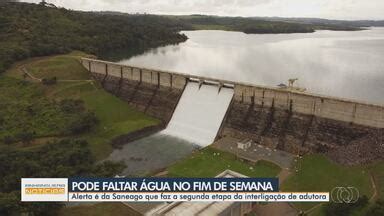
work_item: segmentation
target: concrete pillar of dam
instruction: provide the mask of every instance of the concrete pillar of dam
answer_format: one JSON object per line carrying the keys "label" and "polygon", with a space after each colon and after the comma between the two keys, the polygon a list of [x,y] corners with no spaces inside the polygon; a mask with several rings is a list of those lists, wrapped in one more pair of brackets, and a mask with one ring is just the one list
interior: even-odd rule
{"label": "concrete pillar of dam", "polygon": [[142,81],[142,69],[139,69],[140,78],[139,82],[141,85]]}
{"label": "concrete pillar of dam", "polygon": [[204,80],[200,79],[199,82],[199,89],[200,89],[204,82]]}
{"label": "concrete pillar of dam", "polygon": [[123,68],[121,65],[120,70],[120,78],[116,89],[115,92],[116,95],[119,95],[122,87],[124,78],[123,77]]}
{"label": "concrete pillar of dam", "polygon": [[351,123],[355,123],[356,116],[357,110],[357,104],[355,103],[353,107],[352,114],[352,116]]}
{"label": "concrete pillar of dam", "polygon": [[316,111],[316,99],[315,99],[312,104],[311,115],[315,115]]}
{"label": "concrete pillar of dam", "polygon": [[220,94],[220,92],[224,85],[221,81],[219,84],[219,88],[218,91]]}
{"label": "concrete pillar of dam", "polygon": [[313,114],[314,116],[318,116],[320,112],[321,108],[321,101],[320,101],[315,98],[313,104],[314,102],[314,110]]}
{"label": "concrete pillar of dam", "polygon": [[263,88],[262,95],[262,107],[264,107],[265,99],[265,91]]}
{"label": "concrete pillar of dam", "polygon": [[120,67],[120,81],[119,85],[120,85],[119,87],[120,89],[123,82],[124,77],[123,76],[123,67]]}
{"label": "concrete pillar of dam", "polygon": [[130,67],[131,77],[132,80],[133,78],[133,69],[134,68]]}
{"label": "concrete pillar of dam", "polygon": [[290,92],[288,92],[287,97],[286,106],[287,104],[287,109],[291,112],[293,107],[292,104],[291,96]]}
{"label": "concrete pillar of dam", "polygon": [[108,65],[106,62],[105,67],[105,75],[102,81],[102,85],[103,87],[108,76]]}
{"label": "concrete pillar of dam", "polygon": [[323,116],[322,112],[323,114],[323,108],[324,100],[322,97],[320,100],[320,103],[317,103],[317,113],[316,111],[315,115],[321,117]]}
{"label": "concrete pillar of dam", "polygon": [[253,106],[255,103],[255,91],[253,88],[253,94],[251,98],[251,102]]}
{"label": "concrete pillar of dam", "polygon": [[157,72],[157,88],[160,88],[160,74],[161,73]]}

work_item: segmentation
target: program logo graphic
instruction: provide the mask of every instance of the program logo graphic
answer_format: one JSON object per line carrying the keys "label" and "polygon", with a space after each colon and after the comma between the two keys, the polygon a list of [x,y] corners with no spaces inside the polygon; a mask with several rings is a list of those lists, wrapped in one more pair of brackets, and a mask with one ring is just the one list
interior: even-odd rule
{"label": "program logo graphic", "polygon": [[26,202],[31,201],[42,201],[46,202],[55,201],[68,201],[68,180],[65,178],[60,179],[40,178],[23,178],[21,181],[21,200]]}
{"label": "program logo graphic", "polygon": [[335,203],[353,203],[357,202],[360,196],[358,189],[354,187],[336,187],[330,192],[331,200]]}

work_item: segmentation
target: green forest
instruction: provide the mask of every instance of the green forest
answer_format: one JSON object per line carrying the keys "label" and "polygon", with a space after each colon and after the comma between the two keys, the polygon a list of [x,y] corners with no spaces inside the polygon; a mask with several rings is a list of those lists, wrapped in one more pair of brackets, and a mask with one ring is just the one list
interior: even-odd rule
{"label": "green forest", "polygon": [[291,33],[312,33],[316,30],[352,31],[362,30],[358,24],[359,23],[335,22],[337,23],[328,22],[328,20],[324,20],[316,22],[304,22],[300,20],[278,19],[246,17],[225,17],[201,15],[190,15],[186,16],[168,16],[186,25],[183,25],[190,28],[193,30],[222,30],[243,32],[247,34],[268,34]]}
{"label": "green forest", "polygon": [[214,30],[219,30],[236,31],[243,32],[249,34],[264,34],[287,33],[310,33],[316,31],[313,27],[309,25],[299,24],[286,22],[272,21],[257,20],[249,18],[235,17],[219,17],[215,16],[195,15],[189,16],[180,16],[174,17],[175,20],[179,20],[184,23],[191,26],[195,30],[205,29]]}
{"label": "green forest", "polygon": [[127,49],[132,47],[145,49],[185,41],[187,36],[177,33],[180,29],[186,28],[180,22],[163,17],[152,15],[119,15],[99,13],[73,11],[62,8],[52,8],[41,5],[15,2],[0,2],[0,72],[9,67],[13,62],[30,57],[67,53],[73,50],[80,50],[90,54],[100,55],[104,52],[111,51],[117,49]]}
{"label": "green forest", "polygon": [[[43,177],[47,178],[58,177],[95,176],[112,177],[121,172],[126,166],[119,162],[104,161],[113,150],[111,140],[115,137],[159,123],[159,121],[137,111],[116,97],[108,93],[97,83],[91,80],[90,74],[79,62],[80,58],[87,55],[80,52],[73,52],[69,54],[31,59],[18,62],[4,73],[0,74],[0,201],[0,215],[57,215],[63,205],[56,203],[24,203],[20,201],[20,179],[24,177]],[[35,76],[45,79],[55,77],[55,82],[49,83],[34,80],[24,76],[20,69],[21,65]],[[73,81],[67,83],[65,79]]]}

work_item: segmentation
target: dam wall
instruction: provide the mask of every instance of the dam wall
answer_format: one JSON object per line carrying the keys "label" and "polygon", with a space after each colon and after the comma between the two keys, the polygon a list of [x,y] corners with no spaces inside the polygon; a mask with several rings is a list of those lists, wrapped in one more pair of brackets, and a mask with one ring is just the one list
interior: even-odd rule
{"label": "dam wall", "polygon": [[164,127],[168,123],[172,116],[174,110],[177,105],[178,101],[182,94],[186,81],[184,77],[180,76],[174,76],[167,73],[163,74],[137,68],[126,67],[122,67],[112,63],[111,64],[84,58],[81,63],[91,72],[93,77],[100,82],[104,89],[122,99],[137,109],[149,115],[162,120]]}
{"label": "dam wall", "polygon": [[197,82],[201,85],[215,83],[219,90],[224,86],[234,89],[234,94],[218,132],[216,139],[227,136],[242,139],[250,139],[259,144],[274,149],[278,149],[300,155],[308,153],[325,153],[333,160],[340,163],[350,165],[367,163],[379,159],[384,159],[384,106],[350,100],[305,93],[297,93],[279,89],[254,85],[246,83],[235,82],[151,69],[128,66],[98,60],[83,58],[81,62],[103,86],[107,90],[123,99],[143,112],[163,120],[165,126],[170,121],[186,85],[190,81]]}
{"label": "dam wall", "polygon": [[82,59],[83,66],[87,68],[90,72],[98,74],[110,76],[120,78],[131,81],[139,83],[143,83],[148,85],[152,85],[156,87],[161,87],[177,89],[182,90],[186,83],[186,76],[166,72],[156,71],[152,70],[143,68],[132,67],[120,65],[110,62],[99,61],[92,59]]}
{"label": "dam wall", "polygon": [[240,84],[235,87],[235,99],[245,104],[250,104],[263,105],[271,108],[273,102],[276,108],[284,109],[303,114],[313,115],[318,117],[331,119],[346,122],[373,127],[382,128],[384,127],[384,107],[379,105],[364,103],[351,100],[323,96],[312,94],[290,92],[286,90],[266,88],[255,86],[248,86]]}
{"label": "dam wall", "polygon": [[303,114],[340,121],[366,126],[380,128],[384,128],[384,106],[360,102],[351,100],[332,97],[328,97],[314,94],[290,92],[282,89],[259,86],[245,83],[229,81],[185,74],[123,65],[118,64],[111,62],[102,61],[93,59],[83,58],[82,61],[83,66],[93,73],[106,77],[114,77],[125,80],[155,87],[160,87],[180,90],[182,91],[186,84],[188,79],[192,79],[204,81],[211,81],[223,84],[229,84],[234,86],[235,91],[234,100],[243,104],[253,104],[265,107],[271,107],[272,105],[277,108]]}
{"label": "dam wall", "polygon": [[384,133],[383,124],[384,110],[382,106],[335,98],[308,94],[296,93],[251,86],[238,85],[235,89],[235,99],[220,135],[233,137],[241,139],[247,138],[272,149],[279,149],[299,155],[311,153],[325,153],[333,160],[339,163],[347,165],[365,164],[377,160],[384,159]]}

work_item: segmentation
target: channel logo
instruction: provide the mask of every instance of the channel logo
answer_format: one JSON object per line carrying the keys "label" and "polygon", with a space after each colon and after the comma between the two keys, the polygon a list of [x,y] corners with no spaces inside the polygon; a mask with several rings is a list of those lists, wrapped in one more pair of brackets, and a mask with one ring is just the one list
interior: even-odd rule
{"label": "channel logo", "polygon": [[335,187],[331,192],[331,200],[335,203],[354,203],[358,201],[360,195],[358,189],[354,187]]}
{"label": "channel logo", "polygon": [[64,178],[22,178],[21,183],[21,200],[24,202],[35,201],[33,202],[40,201],[44,202],[67,201],[68,199],[68,179]]}

